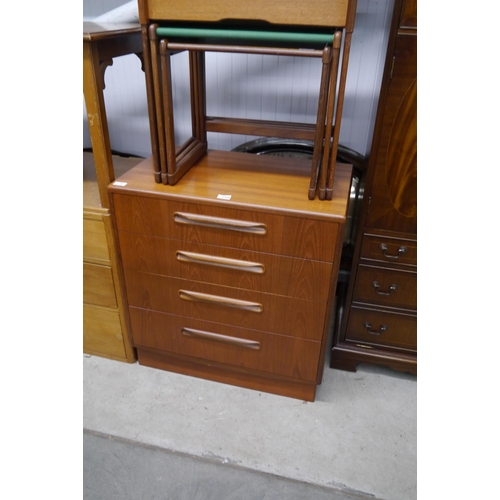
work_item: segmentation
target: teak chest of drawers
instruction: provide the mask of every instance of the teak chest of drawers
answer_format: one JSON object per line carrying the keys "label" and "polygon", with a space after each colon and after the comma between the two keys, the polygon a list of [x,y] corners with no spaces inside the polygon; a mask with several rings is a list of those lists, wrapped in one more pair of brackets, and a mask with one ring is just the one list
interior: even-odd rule
{"label": "teak chest of drawers", "polygon": [[111,209],[116,224],[132,338],[141,364],[263,391],[313,401],[317,385],[321,383],[327,341],[329,334],[345,223],[351,167],[337,164],[334,195],[331,201],[308,200],[304,193],[308,185],[308,163],[298,159],[271,158],[263,163],[256,155],[211,151],[173,187],[154,182],[152,158],[148,159],[121,177],[109,187]]}

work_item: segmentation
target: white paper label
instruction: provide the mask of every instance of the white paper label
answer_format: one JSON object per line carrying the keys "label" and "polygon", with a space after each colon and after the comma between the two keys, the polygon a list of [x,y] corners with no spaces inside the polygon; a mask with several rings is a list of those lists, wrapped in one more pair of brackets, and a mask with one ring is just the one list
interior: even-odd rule
{"label": "white paper label", "polygon": [[219,194],[217,197],[218,199],[229,200],[231,199],[232,195],[227,195]]}

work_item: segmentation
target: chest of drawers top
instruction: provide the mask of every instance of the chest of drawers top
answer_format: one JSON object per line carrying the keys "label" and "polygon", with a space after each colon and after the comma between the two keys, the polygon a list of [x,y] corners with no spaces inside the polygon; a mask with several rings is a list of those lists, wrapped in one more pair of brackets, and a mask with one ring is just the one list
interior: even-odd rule
{"label": "chest of drawers top", "polygon": [[310,166],[307,160],[295,158],[284,158],[268,156],[264,163],[259,155],[221,151],[210,151],[174,186],[167,186],[155,182],[153,176],[153,159],[148,158],[116,180],[109,188],[111,193],[132,194],[150,198],[167,199],[182,202],[193,202],[200,206],[205,205],[224,208],[246,209],[256,213],[260,212],[287,215],[341,223],[345,222],[351,178],[351,169],[350,165],[337,164],[332,201],[309,200],[307,195],[310,177]]}

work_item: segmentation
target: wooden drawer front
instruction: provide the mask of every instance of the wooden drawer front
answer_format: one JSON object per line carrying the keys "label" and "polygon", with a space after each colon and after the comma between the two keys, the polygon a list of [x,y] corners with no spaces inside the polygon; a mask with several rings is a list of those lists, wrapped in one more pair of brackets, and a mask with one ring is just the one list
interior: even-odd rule
{"label": "wooden drawer front", "polygon": [[269,23],[289,25],[334,26],[343,26],[346,21],[348,0],[317,0],[313,8],[301,1],[295,0],[280,0],[271,4],[265,0],[239,1],[213,0],[209,1],[203,0],[194,0],[188,3],[178,0],[172,0],[168,2],[164,0],[150,0],[140,3],[146,6],[149,19],[156,20],[176,20],[214,22],[226,19],[256,21],[264,21]]}
{"label": "wooden drawer front", "polygon": [[416,316],[397,314],[370,310],[353,307],[350,312],[349,320],[346,333],[346,340],[361,342],[372,345],[382,345],[412,350],[417,350],[417,320]]}
{"label": "wooden drawer front", "polygon": [[[332,269],[332,264],[312,260],[300,259],[214,246],[197,244],[133,233],[120,232],[119,237],[123,264],[125,268],[184,279],[292,297],[305,300],[327,302]],[[231,259],[235,261],[233,267],[225,267],[224,259]]]}
{"label": "wooden drawer front", "polygon": [[83,254],[84,260],[107,264],[110,262],[107,239],[106,238],[105,227],[102,219],[100,220],[89,219],[83,218]]}
{"label": "wooden drawer front", "polygon": [[417,274],[414,272],[398,271],[363,265],[359,265],[356,277],[353,300],[359,302],[367,302],[391,307],[411,309],[416,309],[417,305]]}
{"label": "wooden drawer front", "polygon": [[209,362],[211,361],[253,370],[311,381],[316,379],[321,343],[262,332],[172,315],[131,307],[130,316],[135,345],[188,356]]}
{"label": "wooden drawer front", "polygon": [[417,241],[387,238],[380,236],[365,235],[363,239],[361,254],[361,258],[394,264],[417,266]]}
{"label": "wooden drawer front", "polygon": [[109,307],[117,307],[116,297],[114,288],[111,267],[94,264],[84,263],[83,266],[83,299],[85,303]]}
{"label": "wooden drawer front", "polygon": [[129,305],[199,319],[302,338],[319,341],[322,339],[326,304],[261,293],[253,291],[226,287],[162,276],[143,273],[126,269],[125,276]]}
{"label": "wooden drawer front", "polygon": [[199,205],[144,197],[114,194],[114,202],[117,225],[119,230],[208,244],[331,262],[334,258],[335,246],[338,230],[338,224],[334,222],[235,209],[218,206]]}
{"label": "wooden drawer front", "polygon": [[116,358],[126,358],[126,354],[123,341],[121,325],[119,315],[117,311],[95,307],[88,305],[83,305],[83,351],[89,354],[104,355]]}

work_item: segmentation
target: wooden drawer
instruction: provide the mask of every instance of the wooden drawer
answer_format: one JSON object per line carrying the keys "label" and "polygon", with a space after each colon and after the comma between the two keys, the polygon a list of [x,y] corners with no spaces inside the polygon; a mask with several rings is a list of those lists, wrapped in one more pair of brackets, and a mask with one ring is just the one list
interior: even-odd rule
{"label": "wooden drawer", "polygon": [[330,262],[334,259],[336,241],[339,225],[331,221],[272,214],[264,212],[241,210],[223,207],[179,202],[153,198],[114,194],[113,199],[118,230],[171,238],[180,240],[289,256]]}
{"label": "wooden drawer", "polygon": [[109,264],[110,262],[109,252],[104,223],[101,216],[94,216],[91,218],[84,216],[83,221],[83,257],[86,261],[104,264]]}
{"label": "wooden drawer", "polygon": [[102,355],[116,359],[126,359],[127,357],[124,344],[120,319],[118,311],[96,307],[84,304],[83,309],[83,351],[88,354],[98,355]]}
{"label": "wooden drawer", "polygon": [[281,0],[277,2],[270,3],[264,0],[241,1],[213,0],[209,2],[205,0],[194,0],[188,3],[178,0],[172,0],[168,2],[164,0],[150,0],[140,3],[141,23],[147,19],[156,20],[173,20],[214,22],[226,19],[254,21],[263,21],[274,24],[324,26],[342,26],[346,23],[348,0],[317,0],[312,8],[307,4],[298,0]]}
{"label": "wooden drawer", "polygon": [[417,266],[417,242],[414,240],[408,240],[393,238],[388,238],[381,236],[365,234],[362,241],[361,256],[362,259],[372,260],[394,264]]}
{"label": "wooden drawer", "polygon": [[326,304],[274,295],[247,290],[232,288],[144,273],[125,269],[125,281],[128,292],[128,301],[131,306],[215,322],[313,340],[322,341]]}
{"label": "wooden drawer", "polygon": [[417,274],[414,272],[401,271],[375,267],[372,266],[360,265],[357,272],[353,298],[354,302],[366,302],[390,307],[410,309],[416,309],[417,305]]}
{"label": "wooden drawer", "polygon": [[392,347],[417,351],[417,317],[413,315],[408,315],[384,312],[352,307],[350,312],[346,335],[346,341],[355,341],[378,346],[382,345]]}
{"label": "wooden drawer", "polygon": [[124,268],[190,280],[292,297],[305,300],[326,302],[329,292],[332,269],[332,263],[286,257],[237,249],[186,242],[134,233],[119,232],[119,240]]}
{"label": "wooden drawer", "polygon": [[210,361],[243,368],[310,381],[316,381],[321,343],[279,335],[187,318],[131,307],[130,316],[135,345],[171,353],[189,356],[204,361]]}
{"label": "wooden drawer", "polygon": [[116,298],[111,268],[107,266],[97,265],[98,264],[83,263],[83,299],[85,303],[90,304],[98,305],[106,307],[117,307],[117,303]]}

